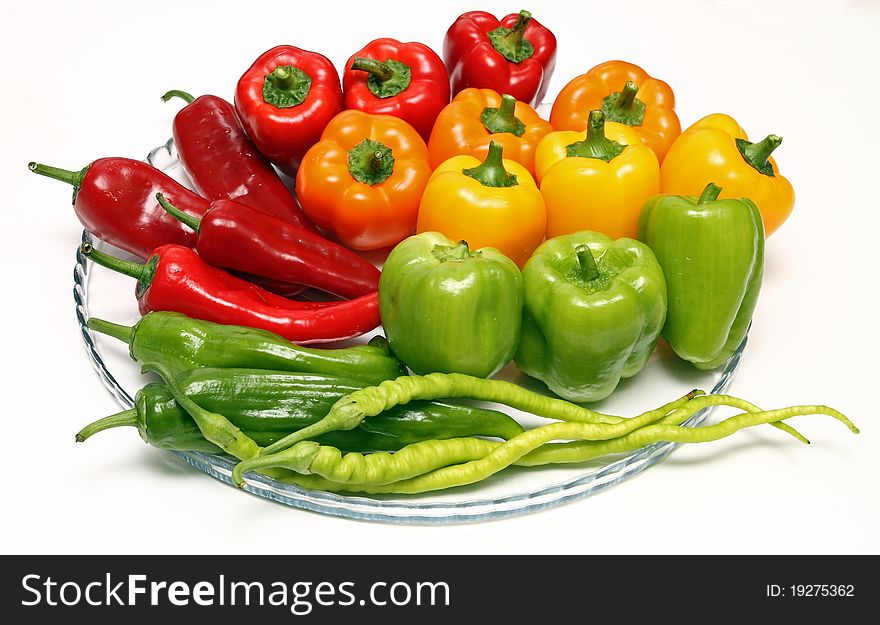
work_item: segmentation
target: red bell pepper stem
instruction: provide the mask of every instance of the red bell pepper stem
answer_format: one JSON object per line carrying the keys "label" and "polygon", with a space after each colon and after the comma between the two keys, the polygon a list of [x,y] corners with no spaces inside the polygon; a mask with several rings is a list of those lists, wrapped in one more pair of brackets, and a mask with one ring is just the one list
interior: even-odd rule
{"label": "red bell pepper stem", "polygon": [[364,57],[355,57],[351,64],[350,69],[358,71],[365,71],[373,75],[380,81],[386,81],[390,79],[394,73],[387,63],[373,59]]}
{"label": "red bell pepper stem", "polygon": [[73,186],[75,191],[78,189],[87,170],[73,171],[67,170],[33,162],[27,164],[30,171],[50,178],[64,182]]}
{"label": "red bell pepper stem", "polygon": [[192,95],[186,92],[179,90],[170,90],[160,97],[163,102],[167,102],[169,100],[173,97],[178,97],[184,100],[187,104],[191,104],[195,99]]}

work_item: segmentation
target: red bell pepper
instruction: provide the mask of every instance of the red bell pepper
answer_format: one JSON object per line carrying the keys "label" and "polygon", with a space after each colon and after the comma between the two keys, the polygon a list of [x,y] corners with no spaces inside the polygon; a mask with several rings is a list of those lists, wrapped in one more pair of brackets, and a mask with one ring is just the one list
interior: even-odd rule
{"label": "red bell pepper", "polygon": [[153,311],[173,311],[195,318],[222,324],[239,325],[268,330],[297,343],[327,342],[356,337],[377,327],[380,323],[377,292],[356,299],[337,302],[300,302],[281,297],[206,263],[192,249],[177,245],[164,245],[155,249],[145,265],[119,259],[97,250],[89,243],[83,243],[81,251],[84,256],[103,266],[138,279],[136,293],[141,315]]}
{"label": "red bell pepper", "polygon": [[346,108],[359,110],[374,114],[387,114],[406,120],[427,141],[438,114],[450,101],[450,87],[446,67],[441,58],[428,46],[416,42],[404,43],[391,38],[380,38],[369,43],[349,59],[343,74],[343,88]]}
{"label": "red bell pepper", "polygon": [[159,170],[142,161],[121,157],[98,159],[79,171],[70,171],[35,163],[29,163],[29,169],[33,172],[71,184],[73,188],[73,205],[77,216],[84,228],[102,240],[145,260],[157,246],[171,243],[188,246],[195,245],[196,237],[192,230],[164,211],[156,199],[156,194],[161,193],[185,213],[198,218],[204,214],[210,205],[209,201],[183,186]]}
{"label": "red bell pepper", "polygon": [[508,15],[500,21],[487,12],[473,11],[462,14],[449,28],[444,39],[444,59],[449,70],[453,96],[467,87],[489,88],[503,94],[512,95],[518,100],[537,106],[545,96],[556,62],[556,40],[552,32],[536,21],[528,11]]}
{"label": "red bell pepper", "polygon": [[172,90],[162,96],[163,102],[178,96],[188,104],[176,114],[172,127],[174,141],[182,165],[199,194],[210,200],[230,199],[301,227],[318,232],[305,216],[295,198],[268,161],[260,153],[244,132],[231,103],[217,96],[205,95],[195,98],[184,91]]}
{"label": "red bell pepper", "polygon": [[359,297],[377,290],[380,272],[373,264],[338,244],[279,219],[263,214],[247,206],[231,200],[216,200],[200,220],[179,210],[159,195],[157,199],[164,209],[197,232],[196,250],[202,259],[212,265],[286,282],[302,284],[347,298]]}
{"label": "red bell pepper", "polygon": [[243,127],[261,153],[284,172],[293,176],[303,155],[317,141],[329,120],[342,110],[343,100],[339,76],[331,61],[321,54],[283,45],[271,49],[260,56],[238,81],[235,96],[235,107]]}

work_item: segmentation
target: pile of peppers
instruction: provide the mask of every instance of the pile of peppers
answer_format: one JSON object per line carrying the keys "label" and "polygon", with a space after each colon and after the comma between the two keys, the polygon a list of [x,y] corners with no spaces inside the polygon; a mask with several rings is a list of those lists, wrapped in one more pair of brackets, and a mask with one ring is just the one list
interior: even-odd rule
{"label": "pile of peppers", "polygon": [[[679,358],[704,371],[724,366],[744,341],[761,291],[765,241],[792,213],[795,193],[772,156],[783,140],[774,133],[755,143],[729,114],[711,113],[682,130],[671,86],[630,61],[605,61],[568,80],[547,103],[557,55],[555,34],[526,9],[500,17],[477,9],[452,21],[439,52],[422,43],[379,37],[349,55],[341,77],[329,57],[291,45],[275,45],[241,70],[231,100],[170,89],[161,100],[182,102],[169,127],[186,180],[176,180],[145,162],[125,157],[104,157],[74,171],[32,162],[29,170],[72,185],[74,213],[92,238],[80,247],[81,257],[132,278],[140,320],[131,327],[92,317],[89,329],[125,342],[134,361],[157,377],[140,388],[133,408],[91,423],[76,435],[80,442],[109,427],[132,426],[156,448],[229,455],[241,461],[232,477],[242,487],[250,470],[304,487],[343,492],[412,494],[477,482],[507,467],[580,462],[662,441],[706,442],[764,423],[805,441],[784,419],[810,413],[828,414],[858,431],[846,417],[826,406],[799,406],[766,412],[741,399],[694,390],[631,419],[597,413],[580,405],[601,400],[645,368],[662,340]],[[716,425],[696,429],[684,426],[695,413],[715,404],[735,407],[743,412]],[[553,420],[530,431],[504,412],[480,407],[479,400],[496,402]],[[509,365],[547,386],[541,395],[492,377]],[[368,343],[338,345],[382,328]]]}

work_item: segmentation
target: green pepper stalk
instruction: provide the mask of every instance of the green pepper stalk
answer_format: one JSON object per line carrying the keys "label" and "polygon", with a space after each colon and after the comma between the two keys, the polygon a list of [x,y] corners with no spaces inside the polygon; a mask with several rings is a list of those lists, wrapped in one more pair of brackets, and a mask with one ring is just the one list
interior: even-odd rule
{"label": "green pepper stalk", "polygon": [[532,16],[529,11],[521,10],[518,15],[516,20],[510,28],[500,26],[488,33],[488,37],[494,49],[506,59],[514,63],[519,63],[531,57],[534,53],[534,48],[530,41],[523,36],[531,20]]}
{"label": "green pepper stalk", "polygon": [[480,182],[483,186],[492,187],[510,187],[518,184],[516,175],[508,173],[503,164],[503,146],[499,143],[494,141],[490,141],[486,158],[481,164],[475,167],[463,169],[462,173]]}
{"label": "green pepper stalk", "polygon": [[633,126],[639,126],[643,123],[646,110],[646,104],[636,97],[639,87],[632,81],[628,81],[620,92],[613,93],[603,98],[601,109],[605,116],[606,120]]}
{"label": "green pepper stalk", "polygon": [[355,57],[352,62],[351,69],[368,72],[367,86],[371,93],[377,97],[383,99],[395,96],[406,90],[411,82],[411,68],[407,65],[392,58],[384,61],[363,57]]}

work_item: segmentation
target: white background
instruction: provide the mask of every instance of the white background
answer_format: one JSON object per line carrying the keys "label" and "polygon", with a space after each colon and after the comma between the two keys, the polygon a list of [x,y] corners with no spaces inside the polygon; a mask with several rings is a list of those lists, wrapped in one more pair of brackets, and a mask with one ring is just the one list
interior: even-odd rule
{"label": "white background", "polygon": [[[2,552],[80,553],[880,553],[878,489],[878,261],[878,144],[880,3],[871,0],[658,2],[630,0],[616,9],[612,3],[533,1],[529,7],[497,2],[171,2],[3,2],[0,11],[0,59],[3,83],[0,123],[2,331],[3,410],[0,419],[0,448],[4,469],[0,542]],[[798,193],[794,215],[767,244],[765,281],[744,361],[730,391],[765,407],[824,402],[846,412],[864,431],[858,438],[825,417],[804,417],[793,421],[814,443],[804,447],[772,428],[756,428],[724,441],[677,450],[665,463],[594,497],[519,518],[456,526],[392,526],[338,519],[291,509],[240,493],[143,444],[131,429],[109,432],[91,447],[74,445],[73,433],[83,424],[117,409],[88,363],[77,331],[71,294],[73,253],[81,232],[63,185],[27,173],[30,159],[76,169],[103,155],[140,157],[170,135],[170,123],[180,103],[163,105],[157,96],[172,88],[231,97],[237,78],[261,52],[283,42],[323,52],[340,67],[352,52],[379,35],[424,42],[439,50],[446,27],[463,11],[483,7],[499,15],[527,7],[558,36],[559,58],[548,96],[554,96],[570,78],[605,60],[622,57],[672,84],[684,127],[712,111],[733,114],[756,140],[773,131],[785,137],[776,159]]]}

